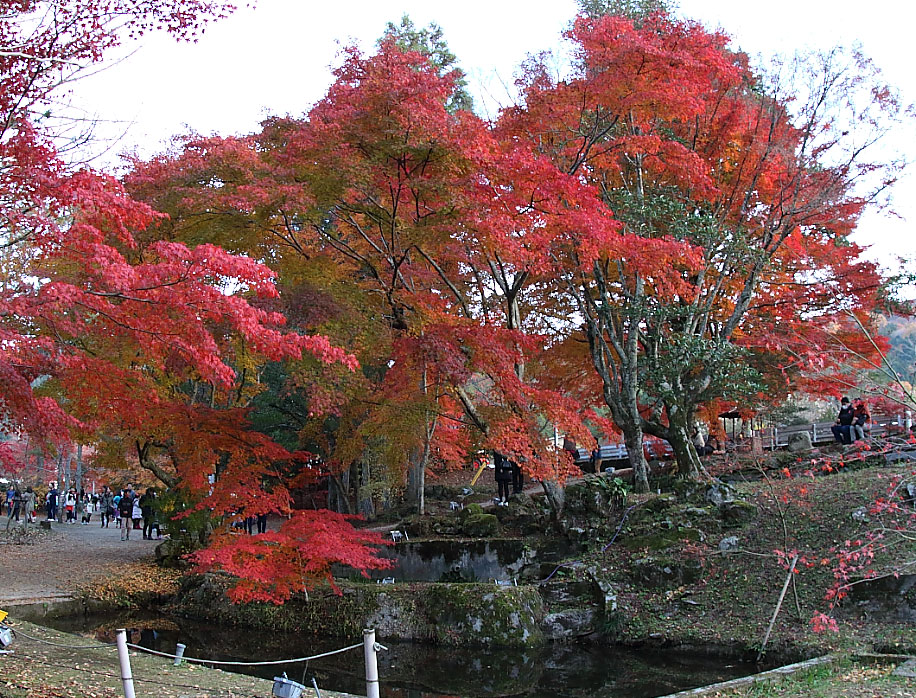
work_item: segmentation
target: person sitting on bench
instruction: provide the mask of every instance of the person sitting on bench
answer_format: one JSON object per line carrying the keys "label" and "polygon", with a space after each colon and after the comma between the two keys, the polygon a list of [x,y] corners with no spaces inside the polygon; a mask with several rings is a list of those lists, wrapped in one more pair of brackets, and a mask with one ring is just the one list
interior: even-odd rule
{"label": "person sitting on bench", "polygon": [[854,420],[854,410],[850,403],[849,398],[844,396],[841,400],[841,406],[835,423],[831,428],[833,434],[837,443],[848,444],[852,443],[852,438],[851,431]]}
{"label": "person sitting on bench", "polygon": [[852,434],[853,440],[864,440],[868,432],[869,434],[871,427],[870,423],[871,416],[864,398],[858,397],[853,401],[854,417],[854,421],[852,425]]}

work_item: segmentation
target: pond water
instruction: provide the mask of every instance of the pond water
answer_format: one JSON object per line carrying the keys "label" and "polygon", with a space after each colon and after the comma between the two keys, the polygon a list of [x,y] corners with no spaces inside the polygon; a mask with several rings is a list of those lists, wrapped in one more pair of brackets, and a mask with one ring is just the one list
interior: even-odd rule
{"label": "pond water", "polygon": [[[536,650],[454,648],[412,643],[397,643],[378,638],[389,650],[378,653],[382,695],[391,698],[418,698],[522,696],[532,698],[650,698],[754,673],[766,667],[695,652],[623,649],[589,644],[555,645]],[[177,641],[187,645],[186,656],[218,660],[259,661],[307,656],[359,642],[361,638],[321,638],[220,627],[174,618],[107,615],[47,621],[52,627],[113,643],[115,628],[131,628],[131,642],[173,654]],[[311,662],[258,668],[249,672],[269,679],[285,671],[291,679],[311,686],[311,676],[316,678],[319,688],[365,695],[362,649]]]}
{"label": "pond water", "polygon": [[[399,581],[452,582],[479,582],[484,581],[540,578],[556,567],[557,563],[576,552],[576,548],[562,541],[532,541],[515,538],[495,539],[484,540],[428,540],[413,542],[403,542],[383,548],[380,552],[381,556],[392,560],[393,565],[390,569],[368,571],[371,579],[393,577]],[[341,567],[334,576],[361,578],[356,571]]]}

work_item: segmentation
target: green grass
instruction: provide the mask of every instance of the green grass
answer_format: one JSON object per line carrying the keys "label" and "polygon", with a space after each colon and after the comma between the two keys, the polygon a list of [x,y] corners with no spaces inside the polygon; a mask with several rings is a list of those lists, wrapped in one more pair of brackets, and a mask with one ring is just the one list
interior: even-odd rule
{"label": "green grass", "polygon": [[914,680],[892,675],[895,664],[870,664],[846,660],[831,664],[822,665],[787,676],[756,683],[751,685],[707,694],[711,698],[806,698],[814,696],[821,698],[868,698],[897,696],[906,697],[916,696]]}

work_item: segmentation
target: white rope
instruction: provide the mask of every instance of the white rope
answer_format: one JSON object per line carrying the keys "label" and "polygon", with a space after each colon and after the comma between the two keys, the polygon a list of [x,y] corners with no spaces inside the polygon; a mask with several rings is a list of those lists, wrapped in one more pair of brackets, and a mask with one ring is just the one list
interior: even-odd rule
{"label": "white rope", "polygon": [[56,643],[31,636],[20,630],[13,628],[13,631],[16,636],[22,636],[28,639],[39,643],[62,648],[73,649],[98,649],[115,647],[115,644],[82,645],[71,645]]}
{"label": "white rope", "polygon": [[[349,651],[363,647],[363,642],[346,647],[310,656],[298,658],[255,662],[225,661],[202,659],[182,656],[181,659],[190,663],[213,664],[232,666],[258,666],[277,665],[291,663],[305,662]],[[14,628],[14,633],[36,642],[57,647],[69,649],[106,649],[115,647],[115,644],[81,645],[69,645],[51,642],[34,637]],[[128,642],[127,646],[141,652],[174,659],[178,658],[177,655],[154,650]]]}
{"label": "white rope", "polygon": [[[304,662],[337,654],[363,647],[363,643],[359,643],[351,646],[311,656],[292,659],[288,659],[256,662],[224,661],[194,658],[183,656],[180,659],[193,663],[233,666],[257,666],[278,665],[282,664]],[[176,655],[153,650],[127,642],[127,646],[139,651],[155,655],[175,659],[179,657]]]}

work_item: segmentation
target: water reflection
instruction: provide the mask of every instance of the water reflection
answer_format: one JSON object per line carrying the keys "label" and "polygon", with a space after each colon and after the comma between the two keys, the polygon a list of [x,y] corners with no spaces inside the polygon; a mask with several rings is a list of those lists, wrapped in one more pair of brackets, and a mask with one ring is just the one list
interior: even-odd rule
{"label": "water reflection", "polygon": [[[749,662],[736,662],[698,653],[650,650],[630,650],[586,644],[556,645],[537,650],[444,648],[425,644],[388,642],[380,638],[389,650],[378,655],[383,696],[390,698],[442,698],[449,695],[467,698],[494,698],[500,696],[521,696],[532,698],[650,698],[753,673],[761,669]],[[186,645],[186,656],[223,660],[259,661],[307,656],[357,642],[359,638],[316,638],[236,628],[224,628],[175,618],[107,617],[48,622],[58,629],[90,635],[106,641],[113,641],[115,628],[130,627],[134,642],[158,651],[173,652],[178,641]],[[249,673],[268,678],[285,671],[291,679],[310,685],[314,675],[320,688],[365,695],[362,651],[356,651],[304,663],[255,668]]]}

